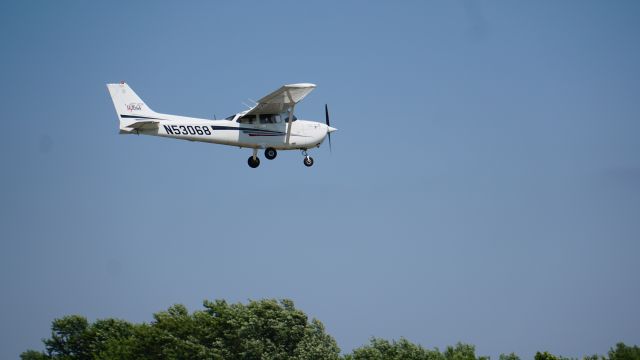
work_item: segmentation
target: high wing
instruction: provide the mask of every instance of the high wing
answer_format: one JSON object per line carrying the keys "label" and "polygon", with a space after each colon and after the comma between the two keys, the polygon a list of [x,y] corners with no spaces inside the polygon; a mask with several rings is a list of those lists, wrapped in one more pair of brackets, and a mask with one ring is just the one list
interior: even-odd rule
{"label": "high wing", "polygon": [[258,101],[255,107],[248,111],[245,115],[252,114],[278,114],[286,111],[305,98],[316,86],[315,84],[307,83],[300,83],[296,84],[291,84],[282,86],[277,90],[265,96]]}

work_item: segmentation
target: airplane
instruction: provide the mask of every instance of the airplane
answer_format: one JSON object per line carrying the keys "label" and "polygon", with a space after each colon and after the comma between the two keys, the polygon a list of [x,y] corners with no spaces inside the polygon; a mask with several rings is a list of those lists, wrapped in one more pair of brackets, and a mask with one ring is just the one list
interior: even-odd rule
{"label": "airplane", "polygon": [[223,120],[215,120],[157,113],[147,106],[125,81],[115,84],[106,84],[116,110],[120,125],[120,134],[138,134],[212,143],[252,149],[253,153],[248,159],[248,165],[252,168],[256,168],[261,164],[257,154],[259,149],[264,149],[264,156],[271,161],[276,158],[278,150],[301,150],[304,157],[303,162],[305,166],[310,167],[314,164],[314,159],[306,152],[312,148],[319,147],[328,136],[331,149],[331,132],[338,130],[330,126],[328,107],[325,104],[325,125],[318,122],[298,119],[294,114],[295,105],[306,97],[317,85],[309,83],[301,83],[285,85],[258,100],[253,107],[230,116]]}

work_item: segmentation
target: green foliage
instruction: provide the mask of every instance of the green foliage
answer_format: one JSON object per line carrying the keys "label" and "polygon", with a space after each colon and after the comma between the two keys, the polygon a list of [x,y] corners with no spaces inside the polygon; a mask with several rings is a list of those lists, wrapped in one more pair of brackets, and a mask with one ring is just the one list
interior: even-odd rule
{"label": "green foliage", "polygon": [[414,344],[403,338],[398,341],[394,341],[390,342],[387,340],[376,338],[372,338],[369,344],[354,350],[352,354],[347,356],[346,359],[353,360],[399,360],[403,359],[414,360],[474,360],[489,359],[486,357],[475,357],[475,347],[471,345],[459,343],[454,346],[450,346],[442,353],[436,348],[432,350],[426,349],[419,345]]}
{"label": "green foliage", "polygon": [[558,358],[556,356],[545,351],[546,352],[536,352],[535,357],[534,355],[534,360],[558,360]]}
{"label": "green foliage", "polygon": [[52,334],[50,339],[44,341],[45,346],[49,355],[55,355],[62,359],[87,359],[91,358],[90,351],[90,344],[88,330],[89,325],[87,319],[81,316],[73,315],[59,319],[55,319],[52,324]]}
{"label": "green foliage", "polygon": [[50,358],[45,354],[43,352],[39,352],[34,350],[30,350],[23,352],[19,357],[23,360],[45,360]]}
{"label": "green foliage", "polygon": [[577,360],[561,356],[556,356],[546,351],[544,352],[537,352],[535,355],[534,360]]}
{"label": "green foliage", "polygon": [[403,338],[398,341],[389,342],[388,340],[376,338],[372,338],[369,345],[358,348],[353,351],[352,358],[354,360],[366,360],[401,359],[415,360],[413,359],[427,359],[427,351],[419,345],[416,345]]}
{"label": "green foliage", "polygon": [[636,346],[628,346],[623,343],[618,343],[615,348],[610,349],[609,354],[609,360],[640,360],[640,347]]}
{"label": "green foliage", "polygon": [[339,359],[339,349],[334,339],[326,333],[322,323],[315,319],[309,322],[306,314],[296,308],[291,300],[273,300],[251,301],[247,304],[228,304],[224,301],[204,301],[204,309],[190,314],[183,305],[173,305],[168,310],[154,314],[154,321],[149,324],[132,324],[121,320],[109,319],[89,323],[84,317],[73,315],[52,321],[52,338],[43,340],[47,354],[31,350],[23,353],[20,358],[29,360],[56,359],[228,359],[307,359],[330,360]]}
{"label": "green foliage", "polygon": [[[475,351],[475,346],[467,344],[458,343],[455,347],[449,346],[445,349],[444,355],[446,360],[476,360]],[[480,360],[489,359],[486,357],[479,357]]]}
{"label": "green foliage", "polygon": [[[190,360],[209,359],[240,360],[252,359],[283,360],[490,360],[487,356],[477,356],[473,345],[460,343],[448,347],[443,351],[426,349],[403,338],[395,342],[373,337],[369,343],[341,357],[336,341],[326,332],[322,323],[315,319],[309,320],[306,314],[296,308],[291,300],[264,300],[230,304],[223,300],[203,302],[204,309],[190,314],[185,306],[177,304],[155,314],[152,323],[133,324],[119,319],[104,319],[90,323],[83,316],[73,315],[53,320],[51,328],[51,338],[43,340],[46,352],[27,350],[20,355],[21,360],[42,360],[51,359],[78,360],[91,359],[100,360],[123,359],[183,359]],[[585,356],[582,360],[640,360],[640,348],[619,343],[608,352],[608,357],[597,355]],[[536,352],[534,360],[573,360],[546,352]],[[500,355],[499,360],[521,360],[515,353]]]}
{"label": "green foliage", "polygon": [[293,359],[298,360],[304,360],[308,359],[319,360],[335,360],[339,359],[339,355],[340,350],[336,342],[330,335],[326,333],[323,325],[320,321],[313,319],[310,325],[306,327],[304,335],[295,350]]}
{"label": "green foliage", "polygon": [[585,356],[584,355],[583,360],[605,360],[607,359],[603,356],[599,356],[601,355],[594,354],[594,355]]}
{"label": "green foliage", "polygon": [[119,341],[129,338],[132,334],[133,325],[121,320],[113,319],[99,320],[90,325],[84,316],[71,315],[53,321],[51,338],[43,340],[48,355],[31,351],[27,351],[20,356],[24,359],[40,359],[44,358],[67,359],[93,359],[95,355],[103,352],[112,347]]}
{"label": "green foliage", "polygon": [[513,352],[509,354],[500,354],[499,359],[500,360],[520,360],[519,356],[518,356]]}

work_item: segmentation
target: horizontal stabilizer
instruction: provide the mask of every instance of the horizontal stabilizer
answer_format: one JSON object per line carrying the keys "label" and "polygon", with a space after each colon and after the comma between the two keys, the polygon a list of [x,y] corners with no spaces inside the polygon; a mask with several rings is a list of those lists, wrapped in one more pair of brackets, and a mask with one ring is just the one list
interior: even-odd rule
{"label": "horizontal stabilizer", "polygon": [[136,129],[138,130],[143,129],[151,129],[158,128],[159,121],[150,121],[144,120],[146,121],[137,121],[130,124],[125,127],[129,128]]}
{"label": "horizontal stabilizer", "polygon": [[157,129],[159,125],[159,121],[145,120],[139,121],[132,121],[129,123],[124,122],[126,121],[121,121],[120,132],[121,134],[132,133],[136,133],[142,130],[150,130]]}

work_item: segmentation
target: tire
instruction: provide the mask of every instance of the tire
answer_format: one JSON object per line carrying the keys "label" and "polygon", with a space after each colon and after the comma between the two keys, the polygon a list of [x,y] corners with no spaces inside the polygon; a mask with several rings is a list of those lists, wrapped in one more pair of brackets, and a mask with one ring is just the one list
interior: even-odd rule
{"label": "tire", "polygon": [[248,165],[252,168],[257,168],[260,164],[260,160],[257,156],[254,161],[253,155],[252,157],[251,155],[248,160]]}
{"label": "tire", "polygon": [[308,156],[306,157],[305,157],[303,161],[305,166],[310,167],[314,164],[314,161],[312,157]]}
{"label": "tire", "polygon": [[272,160],[276,158],[277,154],[277,153],[276,149],[272,148],[266,148],[264,152],[265,157],[269,160]]}

